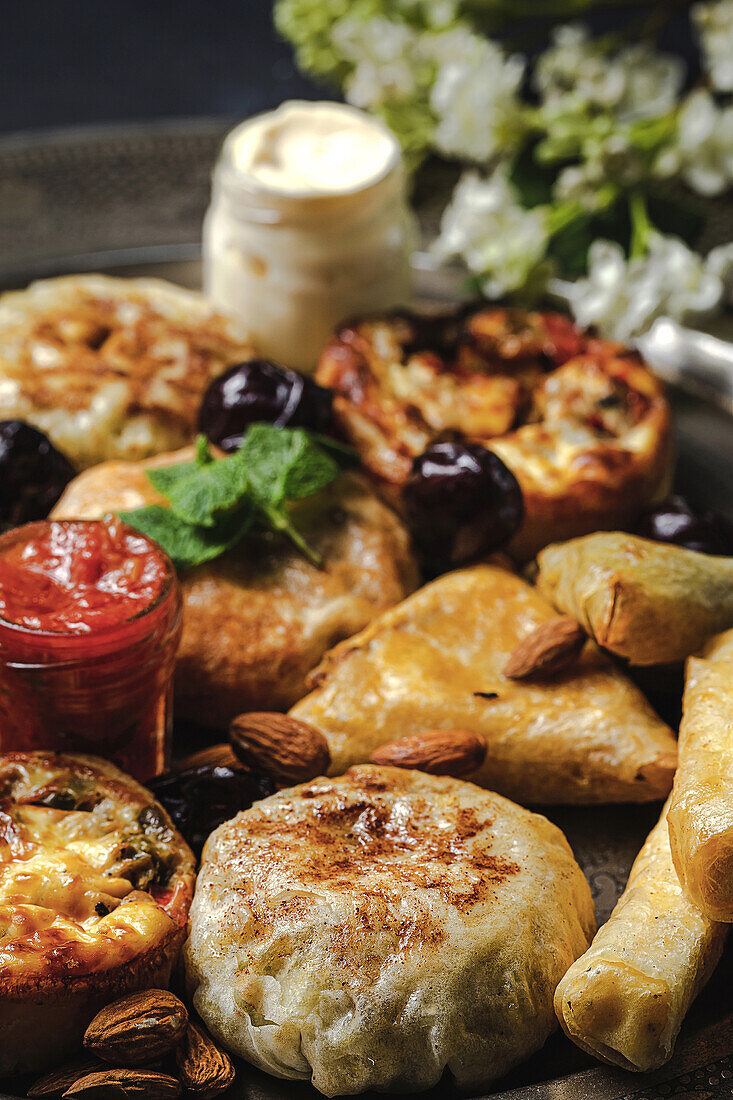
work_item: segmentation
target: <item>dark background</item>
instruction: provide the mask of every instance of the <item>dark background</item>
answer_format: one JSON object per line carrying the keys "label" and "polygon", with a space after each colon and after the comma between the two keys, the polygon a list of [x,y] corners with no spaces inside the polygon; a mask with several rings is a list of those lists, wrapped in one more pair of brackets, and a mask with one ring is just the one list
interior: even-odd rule
{"label": "dark background", "polygon": [[39,128],[178,116],[243,116],[272,106],[289,97],[315,98],[321,92],[297,73],[289,46],[278,38],[272,26],[272,0],[0,0],[0,132]]}
{"label": "dark background", "polygon": [[[333,89],[319,89],[297,73],[289,46],[278,38],[272,26],[272,0],[0,0],[0,133],[32,129],[174,117],[211,116],[241,117],[273,106],[289,97],[333,96]],[[684,18],[685,0],[658,0],[658,9],[674,16],[662,35],[663,47],[693,56],[689,25]],[[612,30],[619,20],[637,17],[642,25],[650,6],[646,1],[641,12],[627,6],[622,14],[612,12],[592,17],[598,30]],[[537,25],[529,23],[517,29],[512,45],[528,52],[540,44]]]}

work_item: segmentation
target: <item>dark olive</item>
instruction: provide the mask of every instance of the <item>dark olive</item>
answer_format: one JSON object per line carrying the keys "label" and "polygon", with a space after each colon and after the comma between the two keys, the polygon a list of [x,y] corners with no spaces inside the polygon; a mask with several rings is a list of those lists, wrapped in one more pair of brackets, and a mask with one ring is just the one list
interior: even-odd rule
{"label": "dark olive", "polygon": [[733,522],[725,517],[712,511],[695,511],[682,497],[672,496],[646,510],[637,520],[635,533],[645,538],[676,545],[711,555],[733,556]]}
{"label": "dark olive", "polygon": [[55,448],[44,434],[21,420],[0,420],[0,529],[18,526],[28,522],[45,518],[75,473],[71,464],[63,454]]}
{"label": "dark olive", "polygon": [[201,765],[165,773],[151,780],[147,785],[166,809],[177,827],[196,854],[200,853],[207,838],[214,829],[240,811],[249,808],[252,803],[273,793],[276,787],[268,778],[237,768],[224,765]]}
{"label": "dark olive", "polygon": [[516,478],[497,455],[479,445],[459,442],[435,442],[416,458],[403,490],[405,513],[415,547],[427,572],[437,572],[503,548],[520,527],[524,514],[522,493]]}
{"label": "dark olive", "polygon": [[255,422],[266,422],[278,427],[300,427],[320,432],[326,432],[331,424],[333,393],[307,377],[263,359],[254,359],[234,366],[212,381],[203,398],[199,416],[199,428],[211,442],[229,452],[239,447],[249,425]]}

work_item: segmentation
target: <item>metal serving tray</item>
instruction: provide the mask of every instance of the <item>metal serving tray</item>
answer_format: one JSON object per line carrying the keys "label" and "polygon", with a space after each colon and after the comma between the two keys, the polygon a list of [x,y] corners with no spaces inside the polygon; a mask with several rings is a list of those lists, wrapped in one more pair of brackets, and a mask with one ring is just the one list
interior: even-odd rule
{"label": "metal serving tray", "polygon": [[[194,287],[200,283],[198,232],[208,193],[208,174],[227,122],[212,122],[119,129],[0,140],[0,237],[0,290],[22,285],[30,278],[94,269],[127,276],[153,275]],[[733,943],[686,1019],[673,1060],[655,1074],[638,1075],[600,1065],[557,1032],[540,1052],[497,1084],[490,1096],[495,1100],[716,1100],[733,1096]],[[600,922],[606,919],[624,886],[631,863],[658,814],[658,805],[641,807],[552,808],[546,813],[564,830],[591,885]],[[733,516],[733,416],[698,396],[673,390],[678,450],[676,488],[700,506],[717,508]],[[276,1080],[241,1063],[231,1100],[314,1100],[319,1096],[309,1085]],[[642,685],[668,721],[676,721],[681,685],[647,676]],[[447,1082],[424,1095],[434,1098],[463,1095]],[[0,1100],[9,1100],[25,1093],[26,1081],[4,1085],[17,1091],[0,1093]],[[179,732],[190,744],[191,730]]]}

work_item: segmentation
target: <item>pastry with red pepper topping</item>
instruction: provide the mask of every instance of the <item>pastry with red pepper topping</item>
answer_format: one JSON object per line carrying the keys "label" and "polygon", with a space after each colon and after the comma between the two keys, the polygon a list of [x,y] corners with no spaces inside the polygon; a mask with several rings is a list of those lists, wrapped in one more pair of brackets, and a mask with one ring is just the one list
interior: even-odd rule
{"label": "pastry with red pepper topping", "polygon": [[463,440],[492,450],[517,478],[524,498],[524,521],[507,548],[515,558],[528,559],[545,544],[603,528],[626,527],[645,504],[665,493],[671,467],[670,410],[661,385],[637,354],[626,346],[598,339],[558,313],[525,311],[491,306],[470,307],[428,319],[406,312],[363,319],[341,327],[324,350],[315,378],[335,392],[334,415],[340,429],[389,497],[396,501],[417,460],[429,445],[439,440]]}

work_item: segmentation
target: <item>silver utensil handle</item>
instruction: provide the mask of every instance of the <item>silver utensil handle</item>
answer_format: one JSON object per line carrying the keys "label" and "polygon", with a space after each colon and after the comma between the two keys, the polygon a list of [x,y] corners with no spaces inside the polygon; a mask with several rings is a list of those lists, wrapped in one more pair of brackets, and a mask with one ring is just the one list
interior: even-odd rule
{"label": "silver utensil handle", "polygon": [[649,364],[664,378],[682,387],[699,393],[728,408],[733,408],[733,344],[709,334],[687,328],[668,318],[658,318],[648,332],[636,340],[636,345]]}

